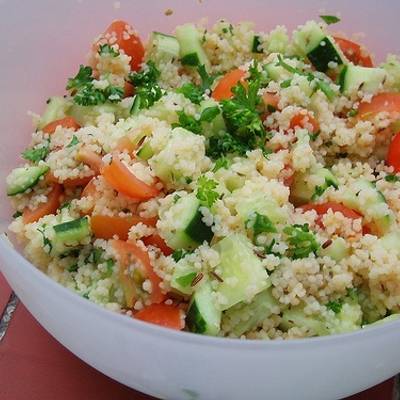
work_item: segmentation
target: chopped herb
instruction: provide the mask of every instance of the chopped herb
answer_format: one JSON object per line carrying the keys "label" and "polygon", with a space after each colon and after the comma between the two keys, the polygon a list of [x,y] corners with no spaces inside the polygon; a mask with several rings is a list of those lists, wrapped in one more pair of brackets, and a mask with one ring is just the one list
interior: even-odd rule
{"label": "chopped herb", "polygon": [[326,186],[321,186],[317,185],[315,188],[314,192],[311,199],[314,201],[324,193],[327,188]]}
{"label": "chopped herb", "polygon": [[92,106],[102,104],[106,102],[106,97],[103,92],[99,89],[94,88],[93,84],[88,84],[88,85],[81,87],[73,97],[73,101],[77,104],[83,106]]}
{"label": "chopped herb", "polygon": [[102,248],[94,247],[93,249],[87,257],[85,258],[84,262],[86,263],[99,264],[103,255],[104,251]]}
{"label": "chopped herb", "polygon": [[200,121],[195,118],[195,117],[188,115],[183,111],[177,111],[177,112],[179,123],[176,123],[172,124],[172,127],[181,127],[190,131],[196,134],[201,134],[202,132],[202,127]]}
{"label": "chopped herb", "polygon": [[[263,155],[267,160],[269,156],[269,155],[274,152],[271,149],[267,148],[263,148],[261,149],[262,151]],[[267,137],[269,137],[268,134],[267,132]],[[272,138],[272,135],[271,136]]]}
{"label": "chopped herb", "polygon": [[92,82],[93,78],[92,77],[92,68],[88,66],[86,66],[80,65],[79,70],[77,74],[74,78],[69,78],[67,84],[66,89],[69,90],[76,90]]}
{"label": "chopped herb", "polygon": [[224,133],[210,137],[209,142],[207,149],[207,155],[214,159],[216,159],[224,155],[229,154],[237,154],[241,156],[245,155],[248,150],[252,150],[249,144],[236,138],[227,132],[222,132]]}
{"label": "chopped herb", "polygon": [[210,179],[203,175],[204,176],[200,176],[197,182],[197,191],[196,196],[200,201],[200,205],[210,208],[218,198],[220,194],[214,190],[218,184],[215,180]]}
{"label": "chopped herb", "polygon": [[200,121],[203,122],[210,122],[216,118],[219,115],[220,111],[218,106],[211,106],[206,108],[202,111],[202,112],[200,116]]}
{"label": "chopped herb", "polygon": [[47,142],[44,146],[36,147],[30,149],[26,149],[21,155],[23,159],[30,161],[34,163],[38,163],[40,161],[45,159],[49,153],[50,151],[49,147],[49,143],[47,140]]}
{"label": "chopped herb", "polygon": [[331,310],[336,314],[340,313],[342,308],[343,304],[341,300],[336,300],[332,301],[329,301],[326,305],[327,308]]}
{"label": "chopped herb", "polygon": [[212,171],[215,172],[222,168],[226,169],[228,168],[230,164],[230,160],[223,155],[215,161],[215,163],[214,167]]}
{"label": "chopped herb", "polygon": [[351,298],[349,299],[356,301],[358,300],[359,290],[356,288],[348,288],[347,291],[347,296]]}
{"label": "chopped herb", "polygon": [[177,194],[175,194],[173,198],[174,205],[175,203],[176,205],[177,201],[182,197]]}
{"label": "chopped herb", "polygon": [[177,262],[186,256],[186,255],[190,253],[182,249],[176,249],[178,250],[174,250],[174,252],[172,254],[172,258],[173,258],[175,262]]}
{"label": "chopped herb", "polygon": [[228,34],[228,28],[224,27],[223,29],[222,27],[222,32],[226,34],[227,32]]}
{"label": "chopped herb", "polygon": [[288,79],[280,83],[280,87],[283,88],[287,88],[291,86],[292,80],[293,79]]}
{"label": "chopped herb", "polygon": [[197,67],[197,70],[201,79],[201,85],[200,85],[203,91],[207,91],[206,90],[211,88],[212,85],[216,78],[216,75],[210,75],[208,74],[204,65],[201,65]]}
{"label": "chopped herb", "polygon": [[117,57],[120,53],[111,46],[108,44],[102,44],[104,45],[100,45],[98,52],[101,56],[105,55],[109,55],[113,57]]}
{"label": "chopped herb", "polygon": [[309,136],[311,141],[315,141],[319,136],[320,135],[320,131],[319,131],[315,133],[309,133]]}
{"label": "chopped herb", "polygon": [[12,218],[16,219],[17,218],[21,216],[22,216],[22,212],[18,211],[16,211],[12,216]]}
{"label": "chopped herb", "polygon": [[190,177],[185,177],[185,181],[187,185],[188,184],[192,183],[193,179]]}
{"label": "chopped herb", "polygon": [[269,104],[267,106],[267,111],[271,113],[275,112],[276,110],[276,109],[273,105]]}
{"label": "chopped herb", "polygon": [[264,247],[264,250],[265,254],[271,254],[278,257],[282,257],[282,255],[280,253],[276,252],[273,251],[273,248],[276,243],[276,240],[274,239],[272,239],[271,243],[268,245]]}
{"label": "chopped herb", "polygon": [[400,177],[396,175],[390,174],[389,174],[385,176],[385,180],[388,182],[392,182],[392,183],[396,182],[400,182]]}
{"label": "chopped herb", "polygon": [[67,268],[68,272],[76,272],[78,269],[78,265],[79,264],[75,263],[73,264],[69,267]]}
{"label": "chopped herb", "polygon": [[187,274],[176,278],[176,282],[182,287],[187,287],[191,285],[193,281],[197,274],[196,272],[191,272]]}
{"label": "chopped herb", "polygon": [[294,259],[299,259],[308,257],[312,253],[316,253],[319,248],[319,244],[316,240],[314,233],[310,232],[308,224],[301,225],[297,224],[283,228],[285,229],[282,231],[288,236],[287,240],[289,244],[288,256]]}
{"label": "chopped herb", "polygon": [[315,80],[316,84],[316,88],[320,90],[325,94],[328,99],[328,100],[332,101],[334,99],[335,95],[335,93],[328,83],[322,80],[318,79]]}
{"label": "chopped herb", "polygon": [[347,114],[348,117],[353,117],[357,115],[358,114],[358,110],[354,109],[351,109]]}
{"label": "chopped herb", "polygon": [[157,68],[154,62],[150,60],[143,69],[139,72],[133,72],[129,74],[129,79],[134,86],[137,87],[156,83],[161,74]]}
{"label": "chopped herb", "polygon": [[199,87],[191,83],[187,83],[182,86],[176,90],[177,92],[182,94],[187,98],[193,103],[196,104],[200,104],[200,103],[203,99],[203,90]]}
{"label": "chopped herb", "polygon": [[332,15],[320,15],[320,17],[325,23],[329,25],[334,24],[340,22],[340,18],[336,16]]}
{"label": "chopped herb", "polygon": [[71,205],[71,204],[70,200],[69,202],[66,202],[61,205],[59,209],[61,210],[64,209],[70,209]]}
{"label": "chopped herb", "polygon": [[89,292],[85,293],[81,296],[84,297],[85,299],[89,299],[89,293],[87,293]]}
{"label": "chopped herb", "polygon": [[73,136],[70,143],[65,147],[70,148],[78,144],[79,142],[78,138],[75,136],[77,135],[73,135]]}
{"label": "chopped herb", "polygon": [[112,259],[108,259],[105,261],[106,265],[107,271],[110,275],[112,272],[113,268],[115,264],[115,261]]}
{"label": "chopped herb", "polygon": [[104,96],[105,94],[106,99],[113,103],[119,102],[123,99],[124,95],[124,90],[122,87],[118,87],[109,85],[104,91]]}
{"label": "chopped herb", "polygon": [[255,237],[262,233],[276,233],[277,231],[276,227],[275,226],[271,220],[266,215],[260,214],[256,211],[253,216],[249,218],[246,222],[246,227],[248,228],[252,228]]}
{"label": "chopped herb", "polygon": [[44,228],[45,230],[46,225],[43,225],[42,228],[37,228],[38,232],[40,232],[42,235],[43,243],[43,247],[44,251],[50,254],[53,248],[53,246],[51,242],[45,235]]}
{"label": "chopped herb", "polygon": [[134,114],[141,109],[146,109],[150,107],[163,96],[164,93],[160,87],[156,84],[152,85],[147,85],[140,87],[136,87],[136,92],[132,106],[129,114]]}

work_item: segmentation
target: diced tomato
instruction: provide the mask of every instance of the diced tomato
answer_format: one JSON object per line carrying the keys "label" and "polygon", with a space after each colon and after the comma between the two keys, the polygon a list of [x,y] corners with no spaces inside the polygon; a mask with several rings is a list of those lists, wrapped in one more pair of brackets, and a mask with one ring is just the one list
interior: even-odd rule
{"label": "diced tomato", "polygon": [[79,178],[75,178],[67,179],[61,182],[64,187],[67,188],[81,187],[85,186],[91,181],[92,177],[93,176],[86,176],[88,177]]}
{"label": "diced tomato", "polygon": [[161,237],[157,234],[152,234],[154,235],[148,236],[143,238],[143,241],[146,246],[153,246],[157,247],[161,250],[164,255],[168,256],[172,254],[174,250],[170,248]]}
{"label": "diced tomato", "polygon": [[79,129],[80,129],[80,125],[71,117],[66,117],[61,119],[53,121],[46,125],[42,130],[45,133],[49,134],[53,134],[58,126],[65,128],[71,129],[75,131]]}
{"label": "diced tomato", "polygon": [[147,200],[156,196],[160,193],[156,188],[145,183],[138,179],[121,161],[117,155],[114,155],[111,163],[102,167],[101,173],[106,180],[114,189],[123,194],[134,199]]}
{"label": "diced tomato", "polygon": [[[119,261],[122,268],[126,270],[132,263],[136,261],[138,266],[143,269],[141,271],[145,277],[149,279],[152,285],[152,290],[150,296],[151,302],[159,304],[165,300],[165,296],[162,292],[160,287],[161,279],[153,270],[148,253],[131,241],[112,240],[111,245],[118,255]],[[132,281],[128,274],[123,271],[120,277],[125,282],[130,279]],[[128,307],[133,307],[134,299],[129,297],[126,298]],[[134,293],[133,286],[134,282],[131,281],[132,285],[128,291]]]}
{"label": "diced tomato", "polygon": [[219,101],[231,98],[233,96],[232,89],[235,86],[241,81],[244,83],[244,79],[246,72],[240,69],[234,69],[223,76],[219,81],[214,89],[212,93],[212,97],[217,101]]}
{"label": "diced tomato", "polygon": [[81,198],[83,197],[94,196],[96,192],[95,178],[92,178],[89,182],[84,188],[81,194]]}
{"label": "diced tomato", "polygon": [[129,216],[121,217],[117,216],[99,215],[93,215],[90,220],[92,232],[96,238],[107,239],[111,239],[114,235],[118,235],[121,240],[127,240],[129,231],[131,227],[139,223],[142,223],[149,226],[155,226],[158,218],[142,218],[138,216]]}
{"label": "diced tomato", "polygon": [[335,41],[339,46],[346,58],[354,64],[366,67],[373,67],[373,63],[370,55],[368,51],[361,45],[347,39],[339,37],[334,37]]}
{"label": "diced tomato", "polygon": [[161,304],[153,304],[137,312],[134,316],[137,319],[147,322],[165,327],[171,329],[180,330],[184,329],[185,323],[184,325],[183,311],[175,306],[171,305]]}
{"label": "diced tomato", "polygon": [[102,166],[102,160],[101,156],[94,152],[90,150],[83,148],[82,148],[78,151],[77,155],[77,159],[90,167],[93,172],[97,175],[100,173],[100,170]]}
{"label": "diced tomato", "polygon": [[400,133],[397,133],[392,139],[391,143],[390,143],[386,160],[388,165],[393,167],[395,172],[400,172]]}
{"label": "diced tomato", "polygon": [[118,152],[123,152],[125,151],[129,153],[130,154],[132,154],[136,148],[135,144],[126,136],[122,136],[122,137],[118,139],[117,144],[114,150]]}
{"label": "diced tomato", "polygon": [[106,42],[110,44],[117,44],[122,51],[127,55],[131,57],[130,65],[132,70],[138,71],[143,61],[145,50],[140,38],[131,25],[121,20],[116,20],[110,25],[94,46],[94,50],[98,51],[99,45]]}
{"label": "diced tomato", "polygon": [[124,88],[124,97],[129,97],[133,96],[134,92],[134,85],[129,82],[125,81]]}
{"label": "diced tomato", "polygon": [[310,130],[313,133],[317,133],[319,130],[319,124],[318,122],[309,112],[305,113],[299,112],[299,113],[293,116],[290,122],[290,128],[293,129],[296,127],[301,127],[301,128]]}
{"label": "diced tomato", "polygon": [[47,203],[41,203],[36,209],[32,210],[26,208],[23,213],[23,222],[26,224],[35,222],[46,215],[55,214],[60,205],[62,193],[63,193],[62,186],[56,183],[50,192],[47,197]]}
{"label": "diced tomato", "polygon": [[342,213],[346,217],[352,219],[357,219],[362,218],[362,215],[356,211],[347,207],[341,203],[331,202],[326,202],[321,204],[306,204],[300,207],[304,211],[315,210],[318,215],[322,215],[326,213],[330,210],[334,212],[338,212]]}
{"label": "diced tomato", "polygon": [[358,110],[357,117],[359,118],[366,119],[372,117],[377,114],[381,112],[388,112],[394,119],[400,117],[400,93],[381,93],[372,97],[371,102],[363,102],[359,105]]}
{"label": "diced tomato", "polygon": [[262,96],[263,101],[265,106],[267,107],[269,106],[276,110],[278,109],[279,100],[280,100],[279,96],[275,93],[273,93],[265,92]]}

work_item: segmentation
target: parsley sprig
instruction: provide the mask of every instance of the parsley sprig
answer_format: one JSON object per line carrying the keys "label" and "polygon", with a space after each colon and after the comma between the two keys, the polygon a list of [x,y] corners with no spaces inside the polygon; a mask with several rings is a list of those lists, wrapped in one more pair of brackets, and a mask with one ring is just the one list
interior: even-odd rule
{"label": "parsley sprig", "polygon": [[218,192],[214,190],[217,186],[217,182],[203,175],[198,178],[197,185],[197,191],[196,196],[200,201],[200,205],[210,208],[215,202],[219,196]]}
{"label": "parsley sprig", "polygon": [[309,226],[307,223],[302,225],[297,224],[289,226],[284,228],[283,232],[287,235],[287,240],[289,244],[288,256],[293,259],[300,259],[308,257],[312,253],[316,254],[320,246],[316,239],[314,233],[309,230]]}
{"label": "parsley sprig", "polygon": [[22,158],[28,161],[30,161],[36,164],[37,163],[42,160],[46,158],[50,151],[49,146],[49,141],[45,141],[47,142],[42,145],[27,149],[21,153]]}

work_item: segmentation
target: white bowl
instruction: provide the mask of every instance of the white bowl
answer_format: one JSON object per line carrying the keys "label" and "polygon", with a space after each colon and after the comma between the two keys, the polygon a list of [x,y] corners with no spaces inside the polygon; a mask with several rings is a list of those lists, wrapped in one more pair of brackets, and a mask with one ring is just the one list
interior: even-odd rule
{"label": "white bowl", "polygon": [[[244,341],[214,338],[173,331],[150,325],[104,310],[55,283],[31,265],[4,240],[0,240],[0,268],[17,294],[36,319],[58,340],[80,358],[107,375],[129,386],[157,397],[176,400],[205,399],[335,399],[355,393],[380,382],[400,371],[400,320],[344,335],[286,342]],[[66,80],[84,60],[90,41],[115,18],[123,18],[130,22],[144,35],[153,30],[170,31],[176,24],[208,16],[211,22],[223,16],[235,22],[243,19],[255,20],[259,29],[267,30],[278,24],[285,24],[290,28],[322,13],[341,13],[343,23],[337,27],[346,32],[368,32],[364,42],[381,58],[385,53],[398,51],[398,19],[400,3],[396,1],[379,2],[368,0],[362,2],[338,1],[328,7],[328,2],[282,0],[278,2],[255,0],[243,2],[224,1],[170,0],[166,2],[122,0],[118,2],[89,0],[73,1],[36,1],[28,2],[0,0],[1,75],[0,106],[0,170],[1,192],[4,193],[4,178],[17,161],[18,155],[28,143],[31,130],[26,110],[42,111],[46,98],[50,95],[63,93]],[[10,219],[10,208],[3,194],[0,205],[0,225],[5,228]],[[163,14],[166,8],[173,9],[173,15],[168,17]]]}

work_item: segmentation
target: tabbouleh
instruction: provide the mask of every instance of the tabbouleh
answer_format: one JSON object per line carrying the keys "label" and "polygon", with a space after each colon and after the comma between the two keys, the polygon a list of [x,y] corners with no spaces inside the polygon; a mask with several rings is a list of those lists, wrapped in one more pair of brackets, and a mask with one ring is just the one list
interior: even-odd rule
{"label": "tabbouleh", "polygon": [[324,15],[324,22],[309,21],[289,35],[284,25],[267,33],[254,31],[252,23],[231,24],[221,19],[210,29],[200,24],[179,25],[172,36],[153,31],[144,47],[135,29],[123,21],[116,21],[93,42],[88,60],[66,84],[67,96],[49,97],[44,113],[36,118],[30,146],[21,155],[26,162],[7,177],[7,191],[16,213],[10,229],[24,246],[25,257],[56,281],[97,304],[138,319],[202,334],[251,339],[290,339],[349,332],[387,318],[393,319],[400,310],[400,135],[396,133],[400,111],[400,59],[393,55],[377,67],[365,48],[345,38],[332,35],[330,24],[337,21]]}

